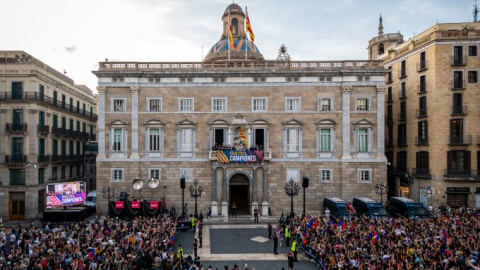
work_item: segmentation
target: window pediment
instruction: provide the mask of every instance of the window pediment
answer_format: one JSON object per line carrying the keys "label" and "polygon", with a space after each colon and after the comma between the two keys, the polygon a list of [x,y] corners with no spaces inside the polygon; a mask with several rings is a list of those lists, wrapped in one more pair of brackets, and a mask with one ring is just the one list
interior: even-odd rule
{"label": "window pediment", "polygon": [[250,125],[253,126],[269,126],[270,124],[270,122],[264,119],[255,119],[257,120],[253,120]]}
{"label": "window pediment", "polygon": [[144,122],[145,127],[146,126],[164,126],[165,124],[164,122],[158,119],[150,119]]}
{"label": "window pediment", "polygon": [[177,126],[195,126],[196,124],[196,123],[187,119],[185,119],[176,123]]}
{"label": "window pediment", "polygon": [[127,126],[128,124],[128,122],[123,121],[119,119],[118,119],[116,120],[115,120],[109,123],[112,126]]}
{"label": "window pediment", "polygon": [[374,123],[366,119],[362,119],[358,121],[353,123],[354,126],[364,126],[369,127],[375,125]]}
{"label": "window pediment", "polygon": [[335,126],[337,124],[334,120],[330,119],[322,119],[315,122],[315,125],[320,126]]}
{"label": "window pediment", "polygon": [[211,121],[210,120],[209,125],[216,126],[227,126],[229,125],[228,121],[221,119],[215,119]]}
{"label": "window pediment", "polygon": [[291,119],[291,120],[283,122],[281,123],[285,126],[293,126],[297,127],[299,126],[303,126],[303,123],[295,119]]}

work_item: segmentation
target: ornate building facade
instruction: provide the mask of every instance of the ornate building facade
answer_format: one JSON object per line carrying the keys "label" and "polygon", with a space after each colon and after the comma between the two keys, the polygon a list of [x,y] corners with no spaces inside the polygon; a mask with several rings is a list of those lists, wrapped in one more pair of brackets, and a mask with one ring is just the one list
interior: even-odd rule
{"label": "ornate building facade", "polygon": [[[91,90],[82,85],[75,85],[73,80],[23,51],[0,51],[0,137],[4,139],[0,144],[0,206],[0,216],[7,220],[18,220],[39,218],[45,208],[45,188],[47,184],[57,181],[85,180],[83,151],[85,144],[95,139],[96,113],[96,102]],[[86,181],[92,189],[94,181]]]}
{"label": "ornate building facade", "polygon": [[439,23],[425,30],[407,41],[399,34],[383,34],[383,26],[380,20],[379,35],[369,42],[369,59],[381,60],[388,72],[386,79],[387,89],[385,108],[386,155],[389,161],[388,182],[391,188],[389,196],[405,196],[436,206],[447,203],[454,206],[480,207],[480,141],[479,108],[480,100],[478,96],[480,89],[478,75],[480,64],[478,49],[480,45],[480,23]]}
{"label": "ornate building facade", "polygon": [[[244,28],[245,15],[238,5],[230,4],[222,15],[223,33],[219,41],[211,49],[203,62],[100,62],[98,70],[93,72],[98,78],[98,98],[99,119],[98,124],[97,191],[113,187],[117,192],[127,192],[142,200],[166,198],[166,205],[181,209],[180,177],[185,176],[188,188],[193,180],[197,179],[203,188],[203,194],[199,201],[199,209],[211,208],[213,215],[228,216],[232,202],[236,202],[238,214],[252,214],[255,207],[259,207],[261,215],[280,215],[283,209],[289,210],[290,200],[285,193],[286,182],[293,179],[301,188],[303,175],[309,178],[309,186],[306,190],[306,209],[312,213],[319,213],[325,196],[336,196],[350,200],[358,194],[376,198],[374,186],[386,180],[386,160],[384,152],[384,134],[385,78],[386,72],[379,61],[291,61],[284,47],[278,60],[265,60],[256,45],[247,40]],[[159,179],[161,184],[155,189],[144,188],[136,191],[132,190],[132,180],[139,179],[146,183],[151,178]],[[97,212],[104,214],[107,210],[106,199],[98,197]],[[300,214],[302,206],[300,197],[294,197],[295,212]],[[232,24],[233,46],[229,43],[229,16]],[[186,201],[193,208],[193,199],[187,194]]]}

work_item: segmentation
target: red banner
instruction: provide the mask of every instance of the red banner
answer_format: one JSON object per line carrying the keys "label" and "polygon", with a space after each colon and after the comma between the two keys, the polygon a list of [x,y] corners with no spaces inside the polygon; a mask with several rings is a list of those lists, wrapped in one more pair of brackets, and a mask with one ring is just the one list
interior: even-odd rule
{"label": "red banner", "polygon": [[159,202],[157,201],[150,201],[150,209],[158,209],[159,206]]}
{"label": "red banner", "polygon": [[124,201],[116,201],[115,204],[115,209],[124,209]]}
{"label": "red banner", "polygon": [[140,201],[132,201],[131,204],[131,208],[134,209],[139,209],[140,207]]}

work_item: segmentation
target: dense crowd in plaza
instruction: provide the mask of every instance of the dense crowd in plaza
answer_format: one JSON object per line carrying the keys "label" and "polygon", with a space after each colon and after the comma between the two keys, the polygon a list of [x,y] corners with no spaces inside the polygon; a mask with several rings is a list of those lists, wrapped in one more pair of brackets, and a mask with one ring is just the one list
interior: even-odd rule
{"label": "dense crowd in plaza", "polygon": [[47,223],[44,228],[38,228],[32,225],[28,228],[23,228],[19,225],[13,227],[11,233],[3,229],[1,233],[0,256],[0,270],[7,269],[59,270],[72,269],[76,270],[93,269],[167,269],[167,265],[172,269],[179,260],[173,248],[175,242],[176,230],[175,220],[168,217],[158,216],[160,217],[138,217],[130,221],[121,220],[106,217],[102,222],[83,222],[70,224],[52,225]]}
{"label": "dense crowd in plaza", "polygon": [[[429,218],[421,220],[403,218],[389,218],[377,219],[364,216],[355,216],[348,220],[337,220],[331,217],[313,217],[309,216],[302,219],[298,217],[292,219],[289,225],[280,223],[279,227],[288,226],[290,232],[294,235],[307,256],[319,263],[322,269],[466,269],[479,269],[480,235],[480,212],[467,209],[455,209],[446,208]],[[283,233],[284,228],[276,230]]]}

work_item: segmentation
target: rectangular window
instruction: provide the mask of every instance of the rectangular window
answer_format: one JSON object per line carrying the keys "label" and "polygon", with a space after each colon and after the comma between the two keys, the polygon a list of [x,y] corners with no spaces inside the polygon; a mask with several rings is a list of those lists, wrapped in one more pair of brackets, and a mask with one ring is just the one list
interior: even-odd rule
{"label": "rectangular window", "polygon": [[453,65],[464,65],[463,48],[463,46],[454,46],[453,51]]}
{"label": "rectangular window", "polygon": [[57,156],[58,154],[58,141],[59,140],[56,139],[52,140],[52,154],[53,156]]}
{"label": "rectangular window", "polygon": [[45,182],[45,168],[39,168],[38,171],[38,184],[44,184]]}
{"label": "rectangular window", "polygon": [[111,182],[123,182],[124,180],[124,169],[120,169],[112,168],[111,171]]}
{"label": "rectangular window", "polygon": [[52,181],[56,181],[58,178],[58,167],[52,167],[52,175],[51,179]]}
{"label": "rectangular window", "polygon": [[43,111],[39,111],[39,125],[40,127],[44,127],[45,125],[45,112]]}
{"label": "rectangular window", "polygon": [[392,122],[393,120],[393,105],[388,105],[387,108],[387,113],[386,118],[387,122]]}
{"label": "rectangular window", "polygon": [[357,151],[360,152],[369,152],[369,133],[368,128],[359,128],[357,131]]}
{"label": "rectangular window", "polygon": [[156,179],[160,180],[160,179],[161,173],[160,175],[161,169],[149,169],[149,179]]}
{"label": "rectangular window", "polygon": [[12,114],[13,129],[15,130],[19,130],[21,127],[23,123],[23,110],[21,109],[13,109]]}
{"label": "rectangular window", "polygon": [[252,98],[252,111],[267,111],[267,98]]}
{"label": "rectangular window", "polygon": [[420,151],[416,153],[416,165],[417,169],[429,169],[429,152],[427,151]]}
{"label": "rectangular window", "polygon": [[397,153],[397,167],[402,170],[405,171],[407,168],[407,151],[400,151],[398,152]]}
{"label": "rectangular window", "polygon": [[370,169],[358,169],[358,182],[371,182],[372,180],[372,170]]}
{"label": "rectangular window", "polygon": [[44,157],[45,155],[45,138],[39,138],[38,152],[38,156],[40,157]]}
{"label": "rectangular window", "polygon": [[11,148],[11,152],[12,158],[13,160],[22,161],[23,159],[23,138],[19,137],[13,137],[11,140],[12,143]]}
{"label": "rectangular window", "polygon": [[124,112],[125,110],[125,100],[123,99],[113,99],[113,111],[116,112]]}
{"label": "rectangular window", "polygon": [[52,124],[53,128],[57,128],[58,126],[58,115],[54,114],[53,115],[53,122]]}
{"label": "rectangular window", "polygon": [[470,45],[469,47],[468,45],[468,56],[478,56],[478,46],[474,45]]}
{"label": "rectangular window", "polygon": [[406,107],[407,103],[404,101],[403,100],[400,104],[400,119],[398,120],[403,120],[403,121],[407,119],[407,112]]}
{"label": "rectangular window", "polygon": [[406,97],[406,82],[402,82],[400,86],[400,90],[399,97],[401,99]]}
{"label": "rectangular window", "polygon": [[61,166],[61,178],[62,180],[66,179],[66,166]]}
{"label": "rectangular window", "polygon": [[331,99],[327,98],[323,98],[319,100],[320,107],[320,111],[331,111],[332,109]]}
{"label": "rectangular window", "polygon": [[424,75],[425,76],[420,76],[419,92],[422,93],[427,91],[426,86],[426,76]]}
{"label": "rectangular window", "polygon": [[319,130],[320,134],[319,135],[319,151],[322,152],[331,152],[332,150],[332,129],[328,128],[323,128]]}
{"label": "rectangular window", "polygon": [[463,119],[451,119],[450,122],[450,143],[453,144],[463,144],[464,142],[464,130]]}
{"label": "rectangular window", "polygon": [[286,151],[289,152],[298,152],[299,150],[299,131],[301,131],[297,128],[289,128],[287,129],[286,130],[286,135],[287,147]]}
{"label": "rectangular window", "polygon": [[476,71],[468,71],[468,83],[477,83],[478,81],[478,72]]}
{"label": "rectangular window", "polygon": [[180,98],[179,101],[179,111],[182,112],[193,112],[194,110],[194,99],[192,98]]}
{"label": "rectangular window", "polygon": [[398,127],[398,138],[397,136],[398,141],[398,145],[401,146],[406,146],[407,144],[407,126],[404,122],[404,124],[399,124]]}
{"label": "rectangular window", "polygon": [[419,116],[426,116],[427,114],[427,97],[425,96],[421,96],[419,100]]}
{"label": "rectangular window", "polygon": [[428,121],[422,121],[418,122],[418,139],[417,143],[420,145],[427,145],[428,143]]}
{"label": "rectangular window", "polygon": [[453,96],[453,101],[452,114],[464,114],[463,103],[463,94],[461,93],[454,93]]}
{"label": "rectangular window", "polygon": [[23,98],[23,82],[12,82],[12,99],[17,100],[19,100]]}
{"label": "rectangular window", "polygon": [[180,168],[180,177],[184,176],[185,177],[185,181],[188,182],[193,182],[193,169],[189,168]]}
{"label": "rectangular window", "polygon": [[26,183],[26,177],[25,170],[23,169],[11,169],[9,170],[10,178],[10,185],[15,186],[24,186]]}
{"label": "rectangular window", "polygon": [[296,182],[299,182],[300,180],[300,170],[298,169],[287,169],[286,174],[286,181],[294,180],[292,181]]}
{"label": "rectangular window", "polygon": [[453,71],[453,86],[451,86],[455,89],[462,89],[464,88],[463,83],[463,71]]}
{"label": "rectangular window", "polygon": [[320,169],[319,171],[320,181],[323,182],[333,182],[333,170],[331,169]]}
{"label": "rectangular window", "polygon": [[148,128],[149,140],[149,148],[148,148],[150,152],[158,152],[162,150],[161,147],[161,129],[157,128],[150,128],[149,130]]}
{"label": "rectangular window", "polygon": [[387,94],[387,101],[393,101],[393,89],[392,87],[388,87]]}
{"label": "rectangular window", "polygon": [[216,149],[225,145],[226,144],[225,140],[226,134],[226,129],[224,128],[214,128],[213,131],[212,136],[213,134],[213,145],[211,145]]}
{"label": "rectangular window", "polygon": [[69,121],[69,128],[72,132],[74,129],[74,121],[75,120],[71,119]]}
{"label": "rectangular window", "polygon": [[360,98],[356,100],[356,111],[369,111],[369,99],[364,98]]}
{"label": "rectangular window", "polygon": [[65,110],[66,104],[66,97],[63,93],[62,96],[62,105],[61,103],[62,108],[64,108]]}
{"label": "rectangular window", "polygon": [[113,140],[112,151],[114,151],[119,152],[124,150],[123,147],[123,129],[113,129]]}
{"label": "rectangular window", "polygon": [[181,129],[180,132],[180,152],[193,152],[193,129]]}
{"label": "rectangular window", "polygon": [[406,60],[403,60],[401,63],[400,79],[401,78],[402,78],[406,76]]}
{"label": "rectangular window", "polygon": [[301,99],[299,98],[286,98],[285,110],[287,111],[294,112],[299,112],[301,109]]}
{"label": "rectangular window", "polygon": [[427,68],[426,61],[426,52],[421,52],[420,55],[420,60],[418,69],[419,71],[424,70]]}
{"label": "rectangular window", "polygon": [[41,85],[40,83],[39,88],[39,98],[42,102],[44,99],[44,85]]}
{"label": "rectangular window", "polygon": [[227,99],[225,98],[212,98],[211,103],[212,108],[212,112],[226,112],[227,110]]}
{"label": "rectangular window", "polygon": [[157,112],[161,112],[162,110],[162,99],[148,99],[148,111]]}

